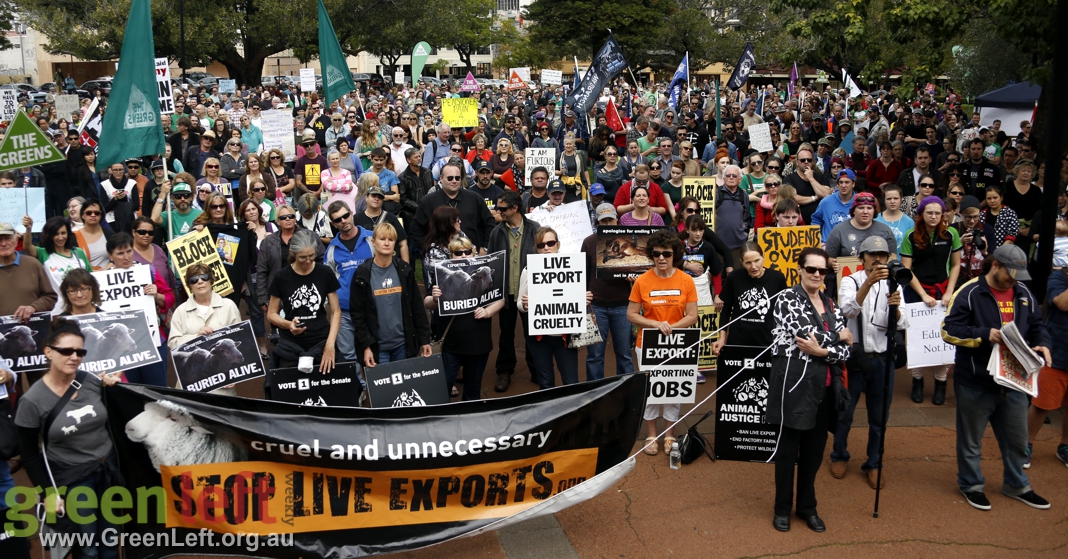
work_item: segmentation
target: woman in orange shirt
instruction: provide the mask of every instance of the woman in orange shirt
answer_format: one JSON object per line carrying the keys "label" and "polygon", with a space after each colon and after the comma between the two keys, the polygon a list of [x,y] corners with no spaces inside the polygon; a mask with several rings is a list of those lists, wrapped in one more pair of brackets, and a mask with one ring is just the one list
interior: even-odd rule
{"label": "woman in orange shirt", "polygon": [[[629,321],[639,329],[637,345],[639,357],[641,354],[643,328],[654,328],[665,334],[670,334],[673,329],[692,327],[698,319],[697,292],[693,279],[681,269],[685,249],[677,235],[668,228],[650,235],[645,253],[653,259],[654,266],[635,280],[629,300],[627,316]],[[656,443],[656,419],[661,416],[661,404],[646,405],[644,416],[647,425],[648,433],[644,450],[647,455],[656,455],[658,451]],[[668,454],[675,439],[670,425],[679,419],[680,404],[663,404],[662,414],[668,426],[664,440],[664,452]]]}

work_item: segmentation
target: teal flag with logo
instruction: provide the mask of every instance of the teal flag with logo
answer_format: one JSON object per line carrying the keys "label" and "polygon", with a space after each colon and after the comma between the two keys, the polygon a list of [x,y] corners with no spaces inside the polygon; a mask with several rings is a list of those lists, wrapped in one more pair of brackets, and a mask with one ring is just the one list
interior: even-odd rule
{"label": "teal flag with logo", "polygon": [[419,79],[425,66],[426,61],[430,54],[433,48],[425,41],[416,44],[411,55],[412,77],[412,88],[417,87]]}
{"label": "teal flag with logo", "polygon": [[321,69],[323,78],[323,84],[326,106],[339,99],[350,92],[356,89],[351,73],[348,68],[345,56],[326,10],[323,0],[318,0],[318,19],[319,29],[318,33]]}
{"label": "teal flag with logo", "polygon": [[150,6],[150,0],[133,0],[124,36],[118,69],[114,78],[100,134],[97,164],[104,168],[131,158],[164,153],[165,140],[160,121],[160,108],[155,66],[155,55]]}

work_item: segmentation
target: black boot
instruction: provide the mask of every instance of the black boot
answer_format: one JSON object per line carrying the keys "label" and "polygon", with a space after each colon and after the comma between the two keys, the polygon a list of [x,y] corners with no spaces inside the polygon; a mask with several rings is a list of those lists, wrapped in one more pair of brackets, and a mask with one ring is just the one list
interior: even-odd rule
{"label": "black boot", "polygon": [[911,398],[913,402],[918,403],[922,403],[923,399],[924,379],[920,378],[920,379],[913,378]]}
{"label": "black boot", "polygon": [[935,380],[935,384],[934,393],[932,399],[932,403],[935,405],[943,405],[945,402],[945,398],[947,385],[947,381],[941,381]]}

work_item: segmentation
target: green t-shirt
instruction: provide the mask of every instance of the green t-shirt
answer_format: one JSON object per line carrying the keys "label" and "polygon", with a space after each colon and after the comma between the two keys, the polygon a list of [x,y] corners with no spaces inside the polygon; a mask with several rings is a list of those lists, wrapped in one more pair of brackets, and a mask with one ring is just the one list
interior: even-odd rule
{"label": "green t-shirt", "polygon": [[953,228],[947,228],[950,238],[934,238],[934,233],[931,233],[931,241],[922,249],[917,249],[912,242],[913,229],[906,234],[901,247],[900,254],[902,258],[909,257],[913,260],[911,268],[915,276],[923,284],[932,285],[948,280],[951,269],[951,254],[962,250],[962,244],[958,232]]}
{"label": "green t-shirt", "polygon": [[168,222],[168,217],[172,220],[171,224],[172,230],[172,237],[177,238],[193,230],[193,222],[203,211],[193,207],[188,214],[183,215],[177,212],[172,212],[168,211],[162,212],[162,222],[165,227]]}
{"label": "green t-shirt", "polygon": [[[658,144],[658,139],[654,139],[654,141],[650,143],[647,139],[646,140],[647,136],[643,136],[638,138],[637,142],[639,145],[639,151],[643,153],[647,150],[654,146]],[[655,159],[659,156],[655,151],[646,156],[647,162],[651,163]]]}

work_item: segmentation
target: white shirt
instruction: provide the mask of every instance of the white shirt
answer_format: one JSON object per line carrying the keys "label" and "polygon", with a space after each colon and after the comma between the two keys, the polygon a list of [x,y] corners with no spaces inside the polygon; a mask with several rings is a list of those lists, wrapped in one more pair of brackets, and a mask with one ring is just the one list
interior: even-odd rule
{"label": "white shirt", "polygon": [[408,166],[408,164],[404,156],[405,150],[414,147],[407,143],[404,143],[399,146],[397,146],[391,142],[389,145],[390,154],[394,165],[394,173],[398,175],[398,176],[406,170]]}
{"label": "white shirt", "polygon": [[[865,353],[882,353],[887,351],[886,329],[888,310],[887,300],[889,288],[886,280],[881,280],[869,290],[863,302],[863,341]],[[861,313],[861,305],[856,302],[857,291],[867,278],[866,272],[862,270],[841,279],[839,290],[839,301],[842,313],[847,319],[847,327],[856,336],[858,332],[857,318]],[[901,312],[897,322],[898,331],[908,329],[907,313]],[[900,285],[897,293],[902,292]]]}

